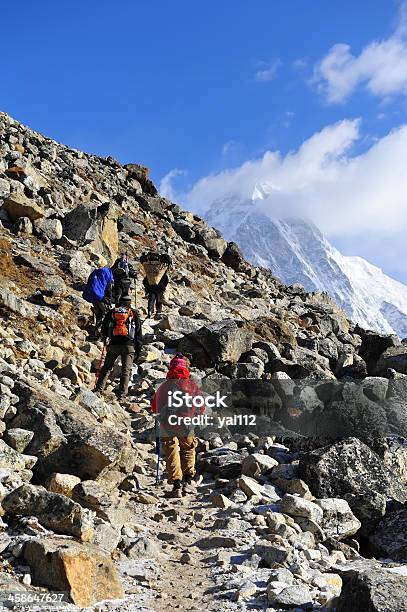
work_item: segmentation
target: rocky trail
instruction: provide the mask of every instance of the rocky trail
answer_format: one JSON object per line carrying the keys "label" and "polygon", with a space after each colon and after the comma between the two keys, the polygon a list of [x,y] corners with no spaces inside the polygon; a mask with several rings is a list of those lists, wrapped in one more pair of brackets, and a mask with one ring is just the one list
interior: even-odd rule
{"label": "rocky trail", "polygon": [[[299,284],[287,287],[268,270],[248,265],[235,245],[195,215],[159,195],[145,168],[73,150],[33,131],[0,112],[0,598],[4,609],[114,611],[161,610],[337,610],[341,612],[402,612],[407,610],[407,344],[398,337],[361,329],[325,294],[306,292]],[[165,499],[166,481],[155,487],[155,428],[150,403],[156,387],[164,380],[174,350],[189,356],[192,378],[208,392],[220,391],[228,397],[228,410],[213,413],[215,421],[198,429],[198,470],[202,480],[196,498]],[[128,399],[119,403],[115,395],[119,370],[114,370],[103,398],[92,393],[102,345],[90,335],[91,306],[81,297],[84,284],[94,267],[111,264],[119,253],[126,253],[138,272],[135,298],[143,323],[143,350],[133,369]],[[174,259],[163,315],[148,320],[138,261],[145,250],[157,245]],[[241,416],[241,422],[217,422],[215,418]]]}

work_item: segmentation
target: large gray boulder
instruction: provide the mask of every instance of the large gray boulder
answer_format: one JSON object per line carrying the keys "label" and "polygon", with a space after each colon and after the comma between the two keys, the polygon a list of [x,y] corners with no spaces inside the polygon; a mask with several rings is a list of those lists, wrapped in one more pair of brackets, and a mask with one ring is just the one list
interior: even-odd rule
{"label": "large gray boulder", "polygon": [[227,362],[232,363],[236,363],[244,352],[250,350],[252,343],[252,335],[247,331],[238,325],[234,320],[228,319],[207,325],[190,334],[181,340],[178,347],[181,352],[190,353],[192,354],[194,365],[205,368]]}
{"label": "large gray boulder", "polygon": [[213,474],[223,478],[235,478],[240,476],[242,467],[242,455],[229,449],[217,449],[214,451],[209,451],[208,453],[200,454],[198,459],[200,471]]}
{"label": "large gray boulder", "polygon": [[332,537],[338,539],[342,539],[353,536],[361,527],[360,521],[354,516],[348,503],[347,500],[332,498],[315,500],[315,504],[319,506],[323,512],[323,518],[320,523],[327,537]]}
{"label": "large gray boulder", "polygon": [[89,543],[93,536],[93,523],[91,514],[79,504],[64,495],[47,491],[44,487],[24,484],[6,495],[2,502],[2,507],[6,514],[14,516],[35,516],[43,526],[51,529],[57,533],[71,535]]}
{"label": "large gray boulder", "polygon": [[68,592],[72,601],[80,609],[86,608],[106,599],[121,599],[124,594],[119,577],[110,556],[93,544],[86,544],[67,539],[53,537],[51,538],[33,538],[26,543],[24,550],[24,559],[31,568],[34,584],[49,587],[54,590]]}
{"label": "large gray boulder", "polygon": [[365,535],[371,532],[386,512],[386,502],[388,497],[404,502],[407,498],[406,488],[399,484],[397,476],[386,468],[379,456],[366,445],[356,438],[348,438],[330,446],[324,447],[304,454],[301,458],[299,464],[299,475],[306,481],[314,495],[319,498],[335,497],[343,498],[347,500],[352,511],[362,524],[361,532]]}
{"label": "large gray boulder", "polygon": [[390,558],[395,561],[399,561],[407,563],[407,509],[405,508],[398,511],[388,514],[382,519],[377,528],[369,537],[369,542],[372,548],[372,552],[378,557]]}
{"label": "large gray boulder", "polygon": [[248,264],[245,260],[241,251],[237,244],[234,242],[228,242],[226,249],[221,257],[221,261],[227,266],[237,271],[243,271],[248,268]]}
{"label": "large gray boulder", "polygon": [[321,524],[323,519],[323,510],[315,503],[298,496],[290,494],[286,494],[281,500],[278,505],[280,512],[293,517],[301,517],[309,519],[318,524]]}
{"label": "large gray boulder", "polygon": [[195,226],[194,229],[196,235],[196,239],[197,243],[204,247],[208,252],[208,256],[212,259],[220,259],[226,251],[227,246],[227,242],[213,229],[208,227],[200,228],[199,226]]}
{"label": "large gray boulder", "polygon": [[355,330],[361,337],[362,341],[358,353],[366,363],[369,374],[374,374],[376,370],[376,364],[383,352],[392,347],[394,347],[400,344],[400,341],[396,335],[392,334],[382,334],[378,332],[364,330],[357,326]]}
{"label": "large gray boulder", "polygon": [[118,228],[119,232],[126,234],[133,237],[136,236],[140,236],[144,234],[145,230],[144,226],[139,223],[135,222],[129,215],[122,215],[118,220]]}
{"label": "large gray boulder", "polygon": [[118,211],[117,207],[109,204],[105,204],[95,207],[83,204],[79,204],[75,209],[66,214],[62,222],[64,235],[70,240],[81,246],[88,246],[93,251],[101,254],[112,260],[116,259],[118,252],[118,229],[117,225]]}
{"label": "large gray boulder", "polygon": [[407,612],[407,601],[406,597],[407,587],[407,577],[384,570],[377,570],[373,569],[362,572],[354,572],[350,571],[342,574],[344,581],[344,585],[336,607],[337,612]]}
{"label": "large gray boulder", "polygon": [[70,473],[83,479],[101,480],[107,488],[113,489],[132,471],[135,461],[135,454],[129,439],[110,425],[98,421],[96,417],[74,402],[57,396],[46,390],[31,387],[19,382],[16,386],[16,392],[20,398],[17,414],[10,423],[10,427],[27,429],[35,433],[25,452],[38,458],[34,470],[36,477],[44,482],[52,472]]}
{"label": "large gray boulder", "polygon": [[[392,430],[392,416],[386,407],[385,402],[375,395],[375,388],[371,383],[368,387],[364,381],[350,381],[342,382],[333,382],[328,394],[325,390],[324,409],[315,415],[315,430],[319,436],[335,439],[345,438],[353,435],[356,431],[359,439],[365,440],[375,437],[386,437]],[[379,395],[380,389],[376,389]]]}
{"label": "large gray boulder", "polygon": [[380,357],[377,363],[375,373],[380,376],[386,373],[389,368],[403,374],[407,374],[407,344],[399,344],[401,345],[389,347]]}
{"label": "large gray boulder", "polygon": [[92,207],[81,204],[66,214],[63,220],[63,233],[67,238],[80,244],[86,244],[91,242],[97,238],[98,234],[98,228],[97,224],[98,216],[98,211],[97,207]]}
{"label": "large gray boulder", "polygon": [[329,359],[310,350],[305,348],[297,348],[292,359],[281,357],[272,359],[266,367],[266,371],[272,374],[279,372],[284,372],[289,375],[292,379],[303,379],[308,377],[318,379],[333,379],[334,377],[330,369]]}
{"label": "large gray boulder", "polygon": [[178,220],[171,225],[177,233],[181,238],[187,242],[192,242],[195,240],[196,234],[193,228],[193,224],[183,220]]}

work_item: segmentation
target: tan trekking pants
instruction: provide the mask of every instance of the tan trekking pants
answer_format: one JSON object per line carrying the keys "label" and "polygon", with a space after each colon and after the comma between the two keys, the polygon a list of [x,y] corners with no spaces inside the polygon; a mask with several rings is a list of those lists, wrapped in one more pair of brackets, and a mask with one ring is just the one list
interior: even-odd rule
{"label": "tan trekking pants", "polygon": [[193,477],[196,472],[195,467],[197,439],[194,436],[179,438],[175,436],[162,439],[162,444],[165,452],[167,476],[169,485],[176,480],[181,480],[187,477]]}

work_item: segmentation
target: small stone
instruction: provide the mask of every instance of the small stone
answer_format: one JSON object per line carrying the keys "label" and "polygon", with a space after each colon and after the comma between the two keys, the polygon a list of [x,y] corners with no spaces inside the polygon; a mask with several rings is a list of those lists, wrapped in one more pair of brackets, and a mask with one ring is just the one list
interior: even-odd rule
{"label": "small stone", "polygon": [[244,458],[242,465],[242,474],[246,476],[252,477],[256,477],[267,472],[271,470],[278,465],[278,462],[270,456],[258,453],[254,453]]}
{"label": "small stone", "polygon": [[62,222],[58,219],[40,219],[34,222],[34,226],[40,235],[50,240],[51,242],[56,241],[61,239],[63,234]]}
{"label": "small stone", "polygon": [[296,478],[288,480],[286,479],[276,479],[275,484],[286,493],[297,495],[311,501],[315,499],[310,490],[308,486],[303,480]]}
{"label": "small stone", "polygon": [[273,582],[279,582],[286,583],[288,586],[294,582],[294,577],[292,573],[286,568],[273,569],[268,578],[268,583]]}
{"label": "small stone", "polygon": [[252,478],[244,475],[239,478],[238,484],[240,488],[249,498],[255,495],[259,496],[260,498],[264,496],[264,489],[262,485]]}
{"label": "small stone", "polygon": [[212,505],[215,507],[225,509],[229,508],[234,505],[232,501],[225,496],[221,494],[217,494],[212,497]]}
{"label": "small stone", "polygon": [[295,585],[289,586],[283,589],[278,593],[275,593],[272,588],[272,583],[270,583],[267,590],[268,600],[269,604],[275,607],[280,606],[286,608],[292,608],[298,606],[312,606],[312,596],[308,587],[304,585]]}
{"label": "small stone", "polygon": [[203,538],[195,543],[195,547],[196,546],[202,549],[227,548],[235,548],[239,545],[236,539],[229,537],[219,536],[215,536],[211,536]]}
{"label": "small stone", "polygon": [[322,556],[322,555],[321,551],[314,549],[305,549],[304,551],[304,555],[307,560],[313,561],[317,561],[321,560]]}
{"label": "small stone", "polygon": [[279,543],[267,545],[259,545],[255,550],[257,554],[259,554],[268,567],[273,568],[280,566],[289,566],[294,560],[294,553],[292,547],[288,548],[288,543],[281,538],[279,541],[286,542],[286,546],[279,545]]}
{"label": "small stone", "polygon": [[312,580],[312,584],[320,589],[324,589],[327,588],[335,590],[338,595],[342,588],[342,578],[338,574],[332,573],[325,573],[315,576]]}
{"label": "small stone", "polygon": [[143,536],[137,539],[125,552],[127,556],[131,559],[147,558],[154,559],[158,558],[160,556],[161,552],[159,545],[151,539]]}
{"label": "small stone", "polygon": [[138,492],[133,495],[133,500],[138,503],[149,505],[153,504],[157,504],[159,502],[159,498],[153,495],[143,492]]}
{"label": "small stone", "polygon": [[61,494],[71,498],[74,487],[82,481],[79,477],[69,474],[54,473],[50,477],[46,483],[46,487],[48,491]]}
{"label": "small stone", "polygon": [[5,441],[14,449],[18,452],[23,453],[31,441],[34,436],[34,432],[20,428],[9,428],[4,437]]}
{"label": "small stone", "polygon": [[235,592],[233,597],[234,601],[239,601],[243,599],[248,599],[254,595],[256,593],[257,589],[256,585],[252,583],[248,582],[249,583],[246,583]]}
{"label": "small stone", "polygon": [[194,560],[191,554],[187,553],[183,553],[180,558],[180,562],[183,564],[195,564]]}
{"label": "small stone", "polygon": [[303,498],[289,494],[286,494],[279,503],[280,511],[291,516],[298,516],[308,518],[314,521],[318,524],[322,524],[323,512],[317,504]]}

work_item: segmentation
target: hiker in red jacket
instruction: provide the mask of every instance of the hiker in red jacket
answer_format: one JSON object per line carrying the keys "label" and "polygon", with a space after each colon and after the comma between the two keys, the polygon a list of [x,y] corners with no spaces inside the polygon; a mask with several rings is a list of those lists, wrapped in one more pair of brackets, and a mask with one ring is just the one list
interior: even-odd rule
{"label": "hiker in red jacket", "polygon": [[[160,418],[160,435],[165,454],[168,483],[173,485],[173,489],[167,497],[180,498],[184,495],[196,493],[196,484],[194,478],[196,471],[195,467],[197,439],[194,435],[193,427],[177,424],[172,425],[168,414],[175,414],[169,410],[170,399],[177,391],[180,397],[188,394],[190,398],[202,396],[202,392],[196,384],[190,380],[190,373],[185,358],[178,353],[171,361],[165,382],[161,385],[154,396],[152,403],[152,412]],[[192,406],[183,405],[176,413],[176,418],[192,417],[197,414],[202,414],[203,408],[197,409]]]}

